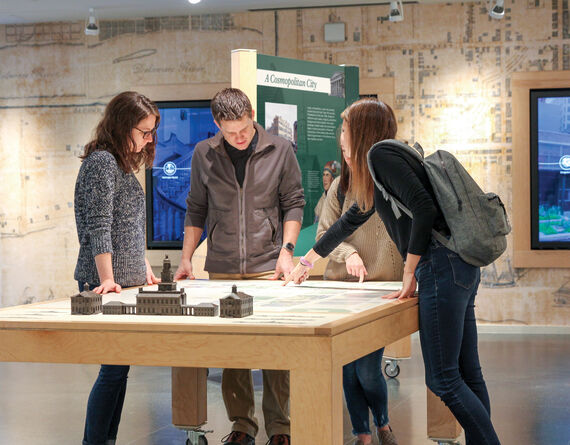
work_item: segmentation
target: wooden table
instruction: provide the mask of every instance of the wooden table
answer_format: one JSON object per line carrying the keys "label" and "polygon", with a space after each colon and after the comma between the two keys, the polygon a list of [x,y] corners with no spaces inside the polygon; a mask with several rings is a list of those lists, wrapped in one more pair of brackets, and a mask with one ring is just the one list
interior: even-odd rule
{"label": "wooden table", "polygon": [[[410,334],[418,329],[418,299],[385,302],[354,313],[343,312],[337,307],[330,310],[324,305],[302,312],[287,310],[278,313],[268,311],[269,299],[257,306],[257,296],[254,315],[245,319],[231,319],[175,316],[109,315],[71,316],[69,298],[40,303],[0,309],[0,361],[93,364],[141,365],[145,366],[283,369],[290,370],[291,437],[296,445],[330,444],[341,445],[343,436],[342,407],[342,366]],[[360,301],[368,295],[378,298],[384,291],[358,290],[356,283],[353,288],[339,291],[351,301],[350,294]],[[193,301],[200,302],[200,289],[194,281],[186,291]],[[274,291],[295,293],[301,301],[302,287],[285,291],[289,287]],[[136,291],[122,291],[121,300],[132,298]],[[118,297],[104,297],[104,302]],[[334,282],[327,282],[328,286],[334,287]]]}

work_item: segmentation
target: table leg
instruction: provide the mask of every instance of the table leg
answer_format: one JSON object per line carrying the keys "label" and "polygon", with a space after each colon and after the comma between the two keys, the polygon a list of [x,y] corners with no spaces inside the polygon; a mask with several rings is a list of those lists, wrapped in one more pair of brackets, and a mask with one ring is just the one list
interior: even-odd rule
{"label": "table leg", "polygon": [[432,392],[427,388],[427,429],[428,437],[432,440],[454,441],[461,433],[462,429],[461,427],[451,412],[439,398]]}
{"label": "table leg", "polygon": [[411,336],[409,335],[395,342],[390,344],[385,347],[384,357],[397,360],[405,359],[409,359],[411,356]]}
{"label": "table leg", "polygon": [[290,377],[291,417],[291,440],[297,445],[310,445],[319,444],[342,445],[343,441],[342,382],[342,366],[337,369],[333,368],[323,369],[301,369],[291,370]]}
{"label": "table leg", "polygon": [[207,419],[207,368],[196,368],[172,367],[172,423],[177,427],[186,429],[203,425]]}

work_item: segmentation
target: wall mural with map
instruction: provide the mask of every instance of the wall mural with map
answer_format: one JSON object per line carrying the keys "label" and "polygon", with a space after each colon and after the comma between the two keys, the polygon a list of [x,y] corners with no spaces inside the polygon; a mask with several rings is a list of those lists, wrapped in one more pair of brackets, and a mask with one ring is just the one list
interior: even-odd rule
{"label": "wall mural with map", "polygon": [[[73,215],[73,190],[83,145],[88,141],[107,101],[118,92],[144,86],[177,88],[182,99],[186,90],[199,89],[202,83],[230,82],[230,50],[237,48],[255,48],[259,53],[324,63],[357,65],[362,79],[394,78],[394,109],[398,118],[399,138],[410,142],[419,141],[428,152],[440,147],[454,152],[484,188],[499,193],[509,209],[512,205],[512,121],[511,78],[512,72],[570,70],[570,39],[568,2],[537,0],[523,2],[505,1],[505,19],[493,20],[488,16],[486,2],[443,4],[405,4],[405,21],[397,23],[387,21],[388,5],[255,12],[201,16],[151,18],[100,22],[100,36],[85,37],[82,22],[11,25],[0,25],[0,307],[71,295],[78,288],[72,277],[78,248]],[[566,325],[570,324],[570,269],[514,269],[511,262],[512,252],[510,248],[496,263],[483,269],[477,315],[480,321],[511,324]],[[330,22],[346,22],[346,41],[331,44],[324,41],[323,26]]]}

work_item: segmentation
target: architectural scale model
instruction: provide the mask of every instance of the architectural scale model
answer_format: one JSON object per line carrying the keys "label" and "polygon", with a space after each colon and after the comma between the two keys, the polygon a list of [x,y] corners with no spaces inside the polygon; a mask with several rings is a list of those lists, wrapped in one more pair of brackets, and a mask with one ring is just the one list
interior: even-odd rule
{"label": "architectural scale model", "polygon": [[253,297],[245,293],[237,291],[237,285],[232,285],[232,294],[220,299],[220,317],[229,318],[239,318],[248,316],[253,314]]}
{"label": "architectural scale model", "polygon": [[[186,307],[186,295],[183,289],[177,291],[175,282],[173,282],[173,274],[171,268],[171,263],[167,255],[166,255],[163,261],[163,268],[161,272],[161,281],[158,285],[158,291],[146,291],[139,287],[139,292],[136,297],[136,314],[141,315],[193,315],[191,308]],[[185,308],[191,313],[186,313]]]}
{"label": "architectural scale model", "polygon": [[84,291],[71,297],[71,313],[86,315],[101,313],[108,315],[176,315],[199,316],[218,316],[218,305],[211,303],[201,303],[197,305],[186,305],[186,295],[184,289],[176,290],[177,285],[173,280],[173,275],[169,258],[165,256],[161,273],[161,281],[158,285],[158,290],[154,291],[145,290],[141,287],[136,297],[136,304],[129,304],[118,301],[111,301],[102,305],[102,296],[88,290],[87,283]]}
{"label": "architectural scale model", "polygon": [[99,313],[101,312],[102,304],[102,299],[101,295],[89,290],[89,285],[85,282],[83,291],[71,297],[71,315],[89,315]]}

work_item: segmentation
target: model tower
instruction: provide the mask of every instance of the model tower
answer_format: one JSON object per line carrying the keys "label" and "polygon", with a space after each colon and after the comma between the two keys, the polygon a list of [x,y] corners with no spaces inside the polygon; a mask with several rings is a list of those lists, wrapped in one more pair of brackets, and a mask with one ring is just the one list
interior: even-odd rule
{"label": "model tower", "polygon": [[186,305],[186,297],[184,289],[177,291],[175,282],[173,282],[173,275],[169,258],[166,255],[163,261],[163,268],[161,274],[162,282],[158,284],[158,291],[146,291],[141,287],[136,297],[136,314],[141,315],[182,315],[182,307]]}
{"label": "model tower", "polygon": [[170,260],[166,254],[163,263],[163,268],[161,272],[161,283],[158,284],[158,291],[176,291],[176,284],[173,280],[173,273],[171,268],[171,264]]}

